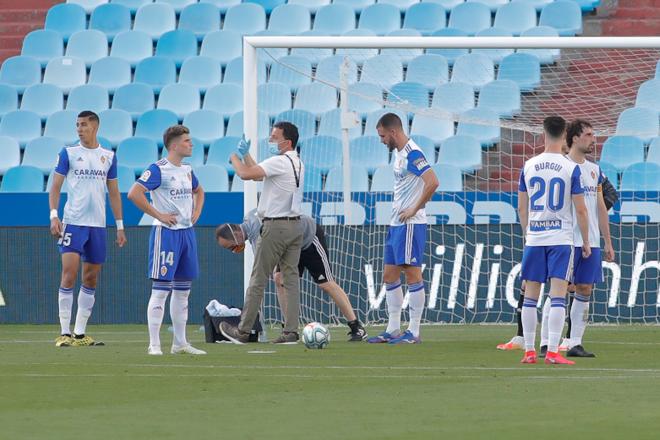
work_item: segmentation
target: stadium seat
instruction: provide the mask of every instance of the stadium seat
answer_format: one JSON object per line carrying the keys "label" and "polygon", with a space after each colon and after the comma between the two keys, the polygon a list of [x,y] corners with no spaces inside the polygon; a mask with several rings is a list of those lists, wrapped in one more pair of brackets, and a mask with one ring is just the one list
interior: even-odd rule
{"label": "stadium seat", "polygon": [[[237,57],[229,62],[226,67],[223,78],[223,83],[230,83],[242,86],[243,82],[243,57]],[[266,82],[267,72],[266,64],[262,61],[258,61],[258,83],[262,84]]]}
{"label": "stadium seat", "polygon": [[4,85],[0,84],[0,116],[12,111],[18,110],[18,94],[16,90],[12,87],[8,85]]}
{"label": "stadium seat", "polygon": [[421,113],[417,113],[412,121],[411,132],[412,135],[421,135],[433,140],[436,145],[441,143],[445,139],[454,135],[454,123],[453,119],[445,118],[433,115],[433,116]]}
{"label": "stadium seat", "polygon": [[[257,58],[263,62],[268,66],[274,63],[274,61],[282,57],[289,55],[289,48],[274,48],[257,48]],[[270,30],[265,30],[254,33],[254,36],[277,36],[286,35],[281,32]]]}
{"label": "stadium seat", "polygon": [[203,109],[217,111],[226,121],[234,113],[242,111],[243,107],[242,89],[239,85],[233,84],[219,84],[207,90],[204,98]]}
{"label": "stadium seat", "polygon": [[58,153],[63,147],[62,141],[58,139],[49,137],[38,137],[27,143],[21,164],[25,166],[33,166],[41,170],[45,177],[51,172],[57,160]]}
{"label": "stadium seat", "polygon": [[[427,89],[423,84],[412,82],[401,82],[392,86],[388,91],[388,93],[386,105],[399,106],[403,105],[412,106],[418,109],[429,108],[429,94]],[[413,110],[409,109],[410,114]]]}
{"label": "stadium seat", "polygon": [[432,102],[432,108],[441,109],[456,114],[462,113],[475,107],[475,95],[472,86],[468,84],[458,82],[454,82],[441,85],[435,89]]}
{"label": "stadium seat", "polygon": [[381,36],[385,35],[394,30],[400,29],[401,25],[401,13],[398,7],[387,4],[379,3],[377,4],[373,4],[363,9],[360,15],[358,27],[360,29],[369,29]]}
{"label": "stadium seat", "polygon": [[293,55],[280,58],[272,64],[270,71],[269,82],[274,83],[280,83],[289,87],[291,91],[295,91],[301,86],[312,82],[312,65],[310,61],[304,57]]}
{"label": "stadium seat", "polygon": [[376,3],[376,0],[333,0],[333,4],[341,4],[346,5],[352,8],[354,13],[359,14],[366,8]]}
{"label": "stadium seat", "polygon": [[106,36],[101,31],[95,30],[83,30],[75,33],[71,36],[67,45],[65,53],[65,57],[76,57],[82,59],[88,68],[93,63],[99,59],[108,56],[108,42]]}
{"label": "stadium seat", "polygon": [[[531,54],[537,56],[541,64],[551,64],[560,58],[560,49],[518,49],[517,52]],[[521,36],[540,36],[555,37],[559,36],[557,30],[551,27],[545,26],[538,26],[526,30],[522,32]]]}
{"label": "stadium seat", "polygon": [[473,53],[471,54],[463,55],[458,58],[455,63],[452,71],[451,82],[457,82],[469,84],[477,91],[486,84],[494,80],[494,65],[492,60],[484,54]]}
{"label": "stadium seat", "polygon": [[478,108],[483,108],[491,110],[495,112],[501,117],[511,117],[521,112],[521,95],[519,87],[515,82],[508,80],[497,80],[489,83],[482,87],[479,95]]}
{"label": "stadium seat", "polygon": [[208,152],[206,164],[209,165],[223,166],[230,176],[234,174],[234,170],[231,164],[230,159],[231,154],[235,153],[240,137],[226,136],[227,137],[220,138],[211,143]]}
{"label": "stadium seat", "polygon": [[[412,134],[410,137],[418,146],[422,151],[425,157],[429,163],[435,163],[436,151],[436,143],[429,137],[417,134]],[[393,155],[392,160],[395,159]]]}
{"label": "stadium seat", "polygon": [[176,79],[176,66],[174,61],[170,58],[158,56],[154,56],[145,59],[139,62],[136,67],[134,77],[134,82],[139,82],[150,85],[155,93],[158,95],[163,87],[175,83]]}
{"label": "stadium seat", "polygon": [[28,87],[41,82],[41,68],[39,62],[34,58],[27,56],[16,56],[5,59],[0,68],[0,84],[8,85],[14,88],[20,95]]}
{"label": "stadium seat", "polygon": [[20,165],[20,147],[18,141],[11,137],[7,136],[0,136],[0,144],[2,152],[0,155],[0,176],[4,175],[9,168]]}
{"label": "stadium seat", "polygon": [[59,3],[49,9],[46,15],[44,29],[56,31],[61,35],[65,43],[73,33],[86,29],[87,25],[87,18],[85,10],[80,5]]}
{"label": "stadium seat", "polygon": [[388,149],[380,140],[379,136],[369,135],[355,138],[350,141],[350,162],[365,168],[370,175],[374,174],[377,168],[388,165],[389,159],[389,153]]}
{"label": "stadium seat", "polygon": [[599,164],[601,171],[611,182],[615,188],[619,189],[619,172],[615,166],[607,162],[601,161],[597,164]]}
{"label": "stadium seat", "polygon": [[269,115],[269,117],[273,117],[278,114],[291,108],[291,91],[287,85],[279,83],[267,83],[258,86],[258,96],[257,101],[259,110]]}
{"label": "stadium seat", "polygon": [[617,123],[616,132],[617,135],[622,135],[637,136],[646,143],[659,134],[658,111],[646,108],[639,108],[635,107],[624,110],[620,115]]}
{"label": "stadium seat", "polygon": [[293,108],[296,109],[305,110],[317,115],[333,109],[338,106],[336,89],[321,83],[312,83],[310,84],[302,85],[297,91]]}
{"label": "stadium seat", "polygon": [[[341,72],[345,57],[340,55],[334,55],[321,60],[318,65],[315,72],[315,79],[339,85],[341,82]],[[357,82],[358,74],[358,67],[354,60],[347,58],[348,63],[347,80],[349,85]]]}
{"label": "stadium seat", "polygon": [[[48,177],[45,192],[50,192],[51,186],[52,188],[54,173],[55,175],[54,170],[51,170]],[[65,194],[69,192],[68,183],[66,179],[65,179],[60,189],[60,194]]]}
{"label": "stadium seat", "polygon": [[490,7],[491,11],[491,12],[495,13],[499,8],[500,7],[509,4],[510,0],[479,0],[479,2],[484,4]]}
{"label": "stadium seat", "polygon": [[602,148],[600,160],[610,164],[616,168],[620,172],[630,165],[637,162],[643,162],[645,150],[644,144],[640,138],[633,136],[621,135],[617,135],[608,138],[604,143]]}
{"label": "stadium seat", "polygon": [[415,3],[406,10],[403,25],[403,29],[413,29],[418,30],[423,36],[429,36],[435,31],[446,27],[447,18],[445,9],[442,5],[435,3]]}
{"label": "stadium seat", "polygon": [[397,58],[390,55],[378,55],[366,60],[363,66],[360,81],[377,84],[387,88],[395,84],[403,81],[403,66],[401,61]]}
{"label": "stadium seat", "polygon": [[118,185],[120,193],[128,193],[135,182],[135,175],[133,171],[130,167],[122,165],[117,165],[117,171]]}
{"label": "stadium seat", "polygon": [[379,119],[385,114],[390,112],[396,114],[401,119],[404,131],[404,132],[409,133],[409,121],[407,116],[402,110],[398,109],[386,108],[382,108],[384,109],[377,110],[368,114],[366,118],[364,133],[365,136],[377,135],[376,126]]}
{"label": "stadium seat", "polygon": [[201,166],[195,167],[193,171],[199,182],[199,183],[205,192],[229,192],[229,185],[228,174],[225,168],[215,165],[208,164]]}
{"label": "stadium seat", "polygon": [[[342,133],[341,122],[341,117],[342,109],[337,108],[324,113],[320,116],[319,135],[330,136],[338,136]],[[362,133],[361,120],[359,125],[350,129],[349,130],[349,138],[354,139],[360,137]]]}
{"label": "stadium seat", "polygon": [[66,3],[75,4],[79,5],[84,8],[87,14],[91,14],[95,8],[103,4],[107,4],[110,0],[66,0]]}
{"label": "stadium seat", "polygon": [[163,133],[170,126],[178,124],[177,115],[170,110],[160,109],[154,109],[144,113],[138,117],[135,132],[135,137],[142,137],[150,139],[158,143],[159,147],[163,145]]}
{"label": "stadium seat", "polygon": [[64,46],[62,36],[57,31],[42,29],[32,31],[28,34],[23,41],[21,53],[22,56],[29,56],[38,60],[43,68],[51,58],[60,57],[64,54]]}
{"label": "stadium seat", "polygon": [[155,55],[171,58],[175,63],[177,68],[181,67],[184,60],[190,57],[197,56],[197,40],[195,36],[191,31],[185,30],[175,30],[164,33],[157,41]]}
{"label": "stadium seat", "polygon": [[223,30],[228,30],[236,32],[242,35],[249,35],[266,29],[266,14],[264,9],[260,4],[247,3],[243,3],[229,8],[224,18]]}
{"label": "stadium seat", "polygon": [[[287,121],[293,123],[298,127],[299,135],[299,139],[302,140],[314,136],[316,131],[316,119],[315,115],[305,110],[293,109],[281,113],[274,118],[274,122],[281,121]],[[268,133],[267,137],[271,133]]]}
{"label": "stadium seat", "polygon": [[556,0],[513,0],[513,2],[521,3],[525,3],[532,6],[536,9],[537,12],[540,12],[543,8],[546,5],[555,1]]}
{"label": "stadium seat", "polygon": [[426,87],[429,92],[433,91],[438,86],[448,82],[449,77],[447,60],[443,56],[434,54],[424,54],[414,58],[408,63],[406,77],[406,82],[414,82],[422,84]]}
{"label": "stadium seat", "polygon": [[[471,49],[473,54],[483,54],[490,58],[496,65],[499,64],[504,57],[514,53],[514,49],[510,48],[490,49],[480,48]],[[476,37],[510,37],[514,35],[510,31],[494,27],[493,27],[477,32]]]}
{"label": "stadium seat", "polygon": [[21,102],[21,110],[25,110],[34,112],[40,116],[43,121],[54,112],[63,110],[63,94],[60,88],[51,84],[36,84],[27,88],[24,93]]}
{"label": "stadium seat", "polygon": [[[385,55],[392,56],[399,59],[405,66],[413,59],[424,54],[424,50],[421,48],[409,48],[405,49],[397,48],[385,48],[380,51],[380,55]],[[398,29],[388,33],[386,36],[405,36],[412,37],[410,36],[421,37],[421,33],[419,31],[412,29]]]}
{"label": "stadium seat", "polygon": [[439,4],[445,8],[448,12],[450,10],[457,5],[462,3],[466,1],[464,0],[422,0],[422,2],[432,3]]}
{"label": "stadium seat", "polygon": [[267,15],[269,15],[278,7],[287,3],[287,0],[244,0],[244,3],[254,3],[259,5],[263,7]]}
{"label": "stadium seat", "polygon": [[341,4],[334,2],[333,4],[321,7],[316,14],[314,22],[313,29],[324,33],[328,35],[340,35],[351,30],[355,29],[356,20],[354,11],[348,4]]}
{"label": "stadium seat", "polygon": [[221,65],[216,59],[203,56],[197,56],[186,59],[181,68],[179,76],[179,83],[191,85],[199,89],[202,94],[206,93],[206,90],[221,83],[222,77]]}
{"label": "stadium seat", "polygon": [[456,135],[467,135],[472,136],[478,139],[482,146],[489,146],[499,142],[500,138],[500,123],[498,115],[494,112],[484,109],[479,108],[465,111],[459,118]]}
{"label": "stadium seat", "polygon": [[220,30],[220,11],[218,7],[209,3],[201,2],[203,3],[196,3],[188,4],[181,12],[178,24],[178,29],[183,30],[187,30],[193,32],[199,41],[202,41],[205,35],[212,32]]}
{"label": "stadium seat", "polygon": [[224,66],[234,59],[242,56],[242,38],[240,34],[230,31],[222,30],[209,33],[203,38],[201,46],[200,55],[213,58],[217,60]]}
{"label": "stadium seat", "polygon": [[[316,65],[322,60],[333,55],[333,49],[329,48],[291,48],[291,55],[299,56],[305,58],[311,62],[312,64]],[[300,36],[327,36],[327,34],[317,30],[312,30],[301,33]]]}
{"label": "stadium seat", "polygon": [[432,168],[439,180],[439,185],[435,192],[459,192],[463,191],[463,177],[460,168],[451,165],[443,164],[434,164]]}
{"label": "stadium seat", "polygon": [[169,4],[158,2],[160,3],[149,3],[139,7],[135,17],[133,30],[142,31],[151,37],[154,41],[159,39],[165,33],[174,30],[176,25],[176,15],[173,7]]}
{"label": "stadium seat", "polygon": [[164,87],[161,91],[156,108],[159,109],[169,110],[177,115],[180,120],[186,115],[201,108],[201,102],[199,90],[195,87],[189,84],[171,84]]}
{"label": "stadium seat", "polygon": [[117,34],[113,40],[110,52],[110,56],[124,59],[134,68],[140,61],[153,55],[153,43],[151,37],[145,33],[140,31],[128,31]]}
{"label": "stadium seat", "polygon": [[648,150],[647,157],[646,161],[649,162],[656,163],[660,165],[660,137],[656,137],[652,139],[652,140]]}
{"label": "stadium seat", "polygon": [[451,28],[459,29],[471,36],[484,29],[491,27],[491,9],[483,3],[477,2],[467,2],[465,3],[460,3],[451,10],[448,25]]}
{"label": "stadium seat", "polygon": [[101,86],[93,84],[85,84],[71,89],[67,100],[66,109],[81,112],[85,110],[90,110],[98,113],[109,108],[109,99],[107,90]]}
{"label": "stadium seat", "polygon": [[378,3],[392,5],[398,8],[402,14],[406,12],[409,8],[419,3],[419,0],[378,0]]}
{"label": "stadium seat", "polygon": [[108,140],[112,147],[116,147],[122,140],[132,136],[133,134],[133,128],[131,116],[128,112],[118,109],[108,109],[99,113],[100,124],[99,127],[98,136],[102,137]]}
{"label": "stadium seat", "polygon": [[560,36],[574,36],[582,33],[582,14],[581,9],[575,1],[567,0],[557,0],[544,6],[540,13],[539,26],[549,26],[557,29]]}
{"label": "stadium seat", "polygon": [[[446,139],[442,142],[439,150],[437,163],[451,165],[459,168],[462,172],[471,173],[482,168],[482,148],[478,140],[470,136],[453,136]],[[443,176],[437,176],[441,179]]]}
{"label": "stadium seat", "polygon": [[130,9],[123,5],[112,3],[106,3],[95,8],[91,14],[89,28],[98,30],[104,33],[107,37],[108,41],[112,41],[117,34],[121,32],[130,30],[131,26],[131,14]]}
{"label": "stadium seat", "polygon": [[[234,113],[229,119],[227,126],[226,136],[234,136],[241,137],[244,132],[243,111]],[[270,133],[270,120],[267,114],[258,111],[257,123],[258,131],[258,138],[261,139],[269,137]]]}
{"label": "stadium seat", "polygon": [[28,193],[39,192],[43,192],[44,188],[44,182],[43,175],[40,169],[32,166],[16,166],[8,169],[5,174],[0,185],[0,192],[24,192]]}
{"label": "stadium seat", "polygon": [[124,59],[116,57],[107,57],[97,60],[91,67],[88,83],[104,87],[112,95],[117,88],[123,85],[131,82],[131,67],[129,62]]}
{"label": "stadium seat", "polygon": [[322,7],[330,4],[332,0],[288,0],[288,4],[292,4],[301,5],[307,8],[312,14],[316,14],[317,11]]}
{"label": "stadium seat", "polygon": [[142,6],[153,2],[153,0],[110,0],[111,3],[120,4],[128,8],[133,16],[135,15],[138,9]]}
{"label": "stadium seat", "polygon": [[28,142],[41,136],[41,119],[38,114],[30,111],[21,110],[17,110],[5,114],[0,121],[0,136],[8,136],[13,138],[18,141],[22,148]]}
{"label": "stadium seat", "polygon": [[[350,192],[369,192],[369,177],[365,168],[365,167],[354,164],[350,166]],[[343,182],[343,167],[335,167],[328,172],[325,184],[324,191],[329,192],[342,192],[344,187]]]}
{"label": "stadium seat", "polygon": [[327,174],[329,170],[335,167],[341,167],[342,163],[343,152],[341,140],[335,137],[329,136],[315,136],[305,140],[300,147],[300,156],[306,167],[313,168],[319,171],[323,174]]}
{"label": "stadium seat", "polygon": [[177,14],[181,13],[184,8],[189,5],[193,4],[197,2],[197,0],[158,0],[158,2],[166,3],[171,5],[174,9]]}
{"label": "stadium seat", "polygon": [[392,166],[381,166],[376,169],[373,175],[370,191],[373,192],[393,192],[394,184],[394,174]]}
{"label": "stadium seat", "polygon": [[322,191],[323,183],[323,176],[320,171],[312,167],[305,166],[303,190],[305,193],[310,192],[318,192]]}
{"label": "stadium seat", "polygon": [[621,180],[621,191],[660,191],[660,164],[645,162],[640,162],[628,166],[623,172]]}
{"label": "stadium seat", "polygon": [[518,84],[522,92],[528,92],[533,90],[541,84],[541,72],[539,59],[535,55],[527,53],[515,53],[505,57],[500,64],[498,72],[498,80],[511,80]]}
{"label": "stadium seat", "polygon": [[660,79],[652,79],[642,83],[638,90],[635,107],[643,107],[652,109],[660,112]]}
{"label": "stadium seat", "polygon": [[[379,50],[375,48],[359,49],[343,48],[338,48],[335,52],[336,55],[346,56],[358,64],[363,64],[368,59],[379,54]],[[376,36],[373,31],[365,29],[353,29],[342,34],[344,36]]]}
{"label": "stadium seat", "polygon": [[[454,64],[455,60],[461,56],[469,53],[469,49],[456,48],[452,49],[436,48],[431,48],[426,50],[427,54],[441,55],[445,58],[450,66]],[[433,36],[446,36],[459,37],[468,36],[468,33],[460,29],[452,28],[444,28],[436,31],[431,34]]]}
{"label": "stadium seat", "polygon": [[139,175],[151,164],[158,160],[158,147],[155,140],[145,137],[140,137],[136,136],[125,139],[119,144],[116,151],[118,164],[125,166],[132,170],[135,175]]}
{"label": "stadium seat", "polygon": [[153,88],[146,84],[137,82],[132,84],[127,84],[121,87],[116,90],[113,99],[112,108],[124,110],[130,114],[133,120],[137,120],[139,115],[150,110],[154,109],[155,103]]}
{"label": "stadium seat", "polygon": [[363,120],[370,113],[378,110],[383,107],[383,89],[379,86],[375,84],[364,82],[360,82],[349,86],[349,109],[357,113]]}
{"label": "stadium seat", "polygon": [[78,111],[68,110],[63,110],[54,113],[48,117],[45,125],[44,136],[60,139],[66,144],[78,143],[79,139],[77,132],[76,126]]}
{"label": "stadium seat", "polygon": [[520,1],[517,2],[513,2],[504,4],[499,7],[495,15],[494,27],[502,29],[511,33],[515,36],[519,36],[525,31],[537,25],[537,15],[534,6]]}
{"label": "stadium seat", "polygon": [[187,114],[183,120],[183,125],[189,128],[191,135],[198,139],[203,144],[202,147],[209,145],[217,139],[222,138],[224,134],[224,123],[223,116],[218,112],[211,110],[198,110]]}
{"label": "stadium seat", "polygon": [[270,15],[268,26],[269,30],[278,32],[284,35],[295,35],[310,30],[311,24],[310,10],[306,6],[291,4],[284,4],[276,7]]}

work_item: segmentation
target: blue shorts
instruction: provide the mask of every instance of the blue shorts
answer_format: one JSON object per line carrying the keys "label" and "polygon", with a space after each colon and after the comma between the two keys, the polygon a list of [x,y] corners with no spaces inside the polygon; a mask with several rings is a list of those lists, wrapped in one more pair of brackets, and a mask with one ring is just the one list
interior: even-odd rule
{"label": "blue shorts", "polygon": [[193,228],[173,230],[160,226],[153,226],[150,235],[148,277],[154,280],[170,281],[175,280],[192,280],[198,277],[199,270],[197,253],[196,238]]}
{"label": "blue shorts", "polygon": [[384,264],[389,265],[402,266],[400,265],[422,266],[423,261],[427,230],[427,224],[408,224],[397,226],[390,226],[387,235],[384,252]]}
{"label": "blue shorts", "polygon": [[572,279],[573,261],[573,245],[559,245],[557,246],[525,246],[523,254],[521,275],[523,280],[545,283],[549,278],[556,278],[568,281]]}
{"label": "blue shorts", "polygon": [[603,277],[601,253],[601,249],[596,247],[591,247],[591,255],[586,259],[582,257],[582,247],[575,247],[574,253],[573,284],[594,284],[602,282]]}
{"label": "blue shorts", "polygon": [[80,254],[83,262],[94,264],[101,264],[105,262],[106,256],[106,228],[102,227],[94,227],[73,225],[63,224],[63,234],[58,241],[59,252],[62,254],[72,252]]}

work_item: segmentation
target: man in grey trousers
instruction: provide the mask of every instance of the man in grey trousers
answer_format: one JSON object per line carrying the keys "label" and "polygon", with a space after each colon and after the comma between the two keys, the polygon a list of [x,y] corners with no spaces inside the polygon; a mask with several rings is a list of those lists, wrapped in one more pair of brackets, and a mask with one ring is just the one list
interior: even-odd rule
{"label": "man in grey trousers", "polygon": [[238,146],[237,153],[231,155],[231,161],[236,173],[241,179],[263,181],[263,187],[257,210],[257,214],[262,222],[261,234],[257,242],[254,263],[239,325],[235,327],[223,321],[220,326],[220,332],[233,343],[242,344],[247,342],[263,300],[266,286],[275,266],[279,264],[287,294],[287,304],[284,329],[281,335],[273,342],[277,344],[296,344],[299,338],[298,330],[300,295],[298,268],[303,236],[303,230],[300,222],[303,187],[304,166],[297,153],[298,130],[296,126],[288,122],[276,122],[273,127],[269,141],[269,149],[273,156],[257,164],[249,153],[250,142],[243,138]]}

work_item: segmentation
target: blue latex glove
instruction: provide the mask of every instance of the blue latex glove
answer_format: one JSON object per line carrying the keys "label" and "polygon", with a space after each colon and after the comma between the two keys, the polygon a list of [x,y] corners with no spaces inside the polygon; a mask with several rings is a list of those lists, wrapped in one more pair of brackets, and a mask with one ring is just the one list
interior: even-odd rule
{"label": "blue latex glove", "polygon": [[250,140],[246,140],[245,135],[243,133],[242,137],[237,146],[237,153],[241,159],[247,154],[249,153],[251,142]]}

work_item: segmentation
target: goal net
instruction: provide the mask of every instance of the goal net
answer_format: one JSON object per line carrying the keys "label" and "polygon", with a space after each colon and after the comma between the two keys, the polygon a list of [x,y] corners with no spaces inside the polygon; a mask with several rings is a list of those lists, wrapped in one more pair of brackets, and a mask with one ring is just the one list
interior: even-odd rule
{"label": "goal net", "polygon": [[[245,126],[259,161],[268,157],[267,139],[274,120],[294,122],[300,131],[299,151],[306,167],[304,211],[324,227],[332,268],[337,281],[348,294],[361,321],[381,324],[387,317],[382,272],[383,245],[390,219],[393,182],[390,151],[379,141],[375,126],[380,116],[389,111],[399,115],[412,139],[422,148],[441,184],[426,208],[429,224],[423,272],[428,301],[423,321],[431,323],[512,322],[519,293],[519,275],[523,241],[516,213],[518,177],[525,160],[543,150],[542,120],[548,115],[560,115],[569,121],[580,117],[593,125],[598,141],[592,158],[620,191],[620,201],[609,212],[616,262],[603,264],[604,280],[594,291],[591,321],[658,323],[660,300],[660,233],[658,112],[660,108],[660,79],[654,79],[660,55],[658,39],[627,39],[628,47],[621,47],[623,39],[555,38],[374,38],[246,37],[245,68]],[[301,283],[301,320],[330,323],[346,322],[333,302],[305,274]],[[273,284],[266,294],[264,313],[267,323],[281,320]],[[245,187],[245,209],[256,206],[258,185]],[[247,274],[252,260],[246,258]]]}

